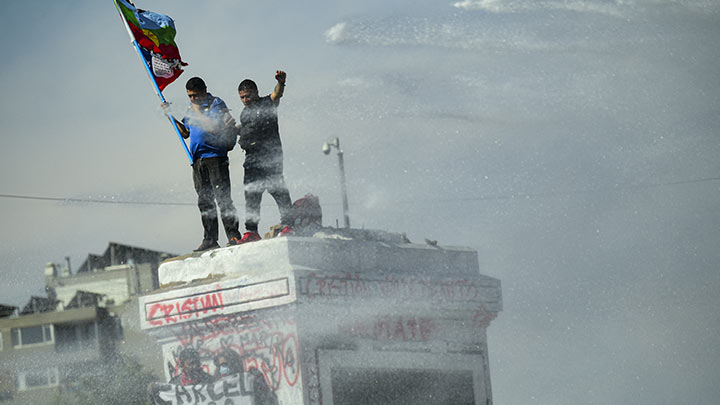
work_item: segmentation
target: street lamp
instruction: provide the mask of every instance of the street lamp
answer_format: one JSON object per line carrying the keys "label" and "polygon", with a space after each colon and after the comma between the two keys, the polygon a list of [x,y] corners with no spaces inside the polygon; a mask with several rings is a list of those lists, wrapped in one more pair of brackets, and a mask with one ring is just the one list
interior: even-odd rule
{"label": "street lamp", "polygon": [[338,161],[340,176],[342,198],[343,206],[344,222],[345,228],[350,228],[350,221],[348,211],[349,211],[347,194],[346,187],[346,183],[344,167],[343,152],[340,147],[339,138],[335,137],[332,141],[324,143],[322,149],[323,153],[327,155],[331,152],[332,147],[335,147],[337,150]]}

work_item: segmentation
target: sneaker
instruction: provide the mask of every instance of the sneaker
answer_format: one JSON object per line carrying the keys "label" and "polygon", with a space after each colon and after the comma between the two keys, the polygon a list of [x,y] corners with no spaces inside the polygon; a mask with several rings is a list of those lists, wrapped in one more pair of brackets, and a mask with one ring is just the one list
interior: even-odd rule
{"label": "sneaker", "polygon": [[294,232],[294,231],[292,227],[285,225],[287,226],[284,226],[279,235],[280,236],[289,236],[293,234]]}
{"label": "sneaker", "polygon": [[242,244],[250,242],[257,241],[262,239],[260,235],[256,232],[249,231],[244,233],[243,237],[239,240],[237,244]]}
{"label": "sneaker", "polygon": [[217,241],[213,241],[203,240],[203,242],[193,251],[196,252],[200,252],[212,249],[218,248],[220,247]]}
{"label": "sneaker", "polygon": [[241,239],[237,237],[231,237],[226,245],[226,247],[234,246],[239,244],[241,243]]}

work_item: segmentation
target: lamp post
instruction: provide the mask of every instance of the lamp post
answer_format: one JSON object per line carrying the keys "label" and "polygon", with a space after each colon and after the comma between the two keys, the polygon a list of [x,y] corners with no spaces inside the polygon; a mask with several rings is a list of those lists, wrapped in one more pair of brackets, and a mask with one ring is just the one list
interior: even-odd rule
{"label": "lamp post", "polygon": [[342,199],[343,206],[344,224],[345,228],[350,228],[350,224],[348,203],[344,165],[343,151],[341,150],[338,137],[336,137],[331,141],[325,143],[322,148],[323,153],[327,155],[331,152],[332,147],[335,147],[337,150],[338,161],[340,176]]}

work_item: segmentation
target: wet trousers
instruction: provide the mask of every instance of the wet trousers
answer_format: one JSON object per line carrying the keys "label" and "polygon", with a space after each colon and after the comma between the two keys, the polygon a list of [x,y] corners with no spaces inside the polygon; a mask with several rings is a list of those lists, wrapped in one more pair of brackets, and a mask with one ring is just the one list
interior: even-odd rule
{"label": "wet trousers", "polygon": [[199,158],[193,165],[193,183],[198,196],[198,205],[201,215],[201,219],[204,230],[204,241],[213,242],[218,241],[218,222],[217,207],[219,207],[224,229],[228,239],[240,237],[239,222],[231,197],[231,184],[229,174],[229,162],[227,157]]}
{"label": "wet trousers", "polygon": [[246,214],[245,226],[248,231],[257,232],[260,215],[260,208],[263,192],[268,191],[275,201],[278,207],[280,214],[282,225],[291,225],[291,209],[292,203],[282,172],[282,165],[277,166],[261,167],[245,166],[244,183],[245,208]]}

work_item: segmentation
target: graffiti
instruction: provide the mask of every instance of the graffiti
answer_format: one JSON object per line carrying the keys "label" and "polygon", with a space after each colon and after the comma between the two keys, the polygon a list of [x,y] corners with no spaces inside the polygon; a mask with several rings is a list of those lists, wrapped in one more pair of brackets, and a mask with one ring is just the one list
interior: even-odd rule
{"label": "graffiti", "polygon": [[490,292],[484,290],[490,286],[481,286],[477,281],[463,279],[445,280],[434,280],[415,277],[397,277],[388,275],[381,279],[361,279],[358,273],[347,273],[343,275],[319,275],[311,274],[300,279],[300,286],[301,292],[310,298],[339,296],[356,297],[403,298],[415,298],[434,301],[463,302],[479,302]]}
{"label": "graffiti", "polygon": [[222,292],[218,291],[186,298],[179,300],[174,300],[167,302],[160,302],[154,303],[150,306],[147,314],[147,318],[152,326],[158,326],[173,323],[187,319],[212,311],[214,312],[223,306],[223,299]]}
{"label": "graffiti", "polygon": [[250,405],[255,403],[253,391],[255,387],[253,386],[252,375],[240,373],[219,380],[209,384],[201,384],[188,386],[184,386],[177,384],[154,384],[151,389],[151,396],[153,404],[163,405],[202,404],[208,405],[221,404],[235,404],[239,405],[246,404]]}
{"label": "graffiti", "polygon": [[376,340],[415,341],[428,341],[432,336],[435,330],[435,323],[431,318],[421,317],[412,317],[406,318],[402,316],[392,316],[388,315],[377,317],[374,321],[366,322],[359,321],[351,324],[343,325],[339,326],[339,333],[346,336],[361,337],[370,338]]}
{"label": "graffiti", "polygon": [[497,317],[497,312],[493,312],[488,310],[484,305],[480,304],[474,312],[472,320],[475,327],[486,328],[488,327],[491,321]]}
{"label": "graffiti", "polygon": [[288,329],[294,330],[295,320],[291,317],[282,317],[266,319],[249,314],[231,314],[196,320],[177,325],[173,328],[178,344],[171,353],[172,359],[168,364],[171,376],[178,373],[178,356],[182,350],[189,347],[194,349],[200,354],[204,369],[208,370],[208,365],[219,353],[230,350],[240,356],[244,372],[255,369],[260,371],[271,390],[276,390],[282,385],[295,386],[299,380],[300,368],[298,353],[298,338],[294,332],[288,333],[284,331]]}
{"label": "graffiti", "polygon": [[260,355],[251,356],[245,361],[244,366],[246,370],[256,368],[262,372],[265,377],[266,381],[272,390],[277,390],[283,381],[290,386],[296,386],[300,372],[297,359],[298,347],[297,337],[293,335],[288,336],[283,339],[279,334],[273,336],[276,343],[272,344],[270,351],[271,360],[269,363],[266,356]]}
{"label": "graffiti", "polygon": [[257,302],[270,299],[290,296],[290,290],[288,278],[282,278],[247,285],[229,284],[216,284],[207,291],[198,292],[198,289],[193,289],[194,293],[190,295],[181,297],[149,302],[144,303],[145,312],[144,317],[150,327],[169,325],[183,322],[190,319],[199,319],[214,316],[220,313],[225,313],[228,308],[232,306],[232,313],[240,310],[239,305],[253,303],[257,309]]}
{"label": "graffiti", "polygon": [[301,278],[303,284],[305,293],[311,297],[322,295],[353,296],[358,295],[364,295],[370,292],[370,287],[367,280],[360,279],[359,274],[347,273],[343,276],[316,276],[313,272],[308,278]]}

